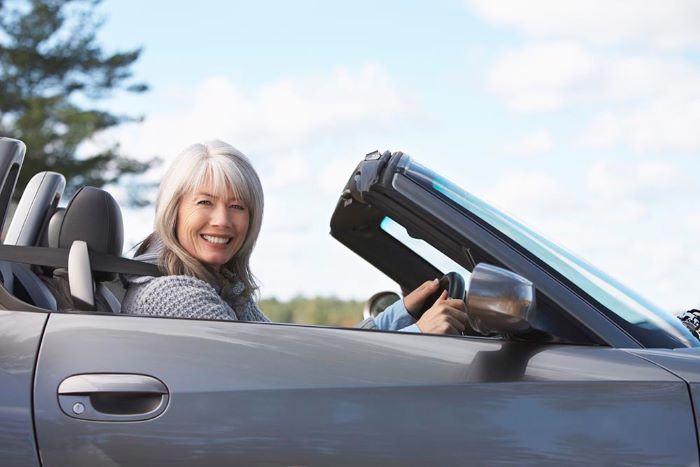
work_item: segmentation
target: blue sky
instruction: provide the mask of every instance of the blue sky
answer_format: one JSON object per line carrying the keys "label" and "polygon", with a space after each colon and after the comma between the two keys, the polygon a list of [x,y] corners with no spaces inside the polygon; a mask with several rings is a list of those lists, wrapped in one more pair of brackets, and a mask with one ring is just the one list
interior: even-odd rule
{"label": "blue sky", "polygon": [[[700,275],[700,169],[700,7],[693,1],[558,2],[549,0],[332,2],[316,1],[229,2],[208,0],[189,2],[107,0],[99,8],[107,19],[99,38],[110,50],[144,46],[144,53],[134,68],[136,78],[150,83],[152,91],[140,96],[117,95],[101,104],[115,111],[145,115],[144,123],[127,125],[96,138],[95,145],[118,141],[131,156],[147,158],[156,154],[167,161],[188,144],[215,137],[231,143],[250,156],[261,176],[266,193],[266,217],[252,267],[263,284],[262,296],[335,295],[364,299],[377,290],[397,288],[329,237],[328,222],[340,189],[362,155],[375,149],[402,150],[477,195],[497,204],[670,310],[699,306],[698,279]],[[153,212],[125,210],[129,243],[148,233]],[[146,176],[157,181],[163,167]]]}

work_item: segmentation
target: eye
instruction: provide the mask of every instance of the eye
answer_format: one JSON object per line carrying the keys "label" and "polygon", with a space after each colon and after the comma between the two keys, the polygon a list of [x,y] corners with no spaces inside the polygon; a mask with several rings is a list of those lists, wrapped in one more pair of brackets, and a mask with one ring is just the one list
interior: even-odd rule
{"label": "eye", "polygon": [[229,206],[229,207],[233,209],[243,211],[246,209],[245,206],[244,206],[240,204],[233,204]]}
{"label": "eye", "polygon": [[211,201],[209,200],[204,199],[202,200],[198,200],[196,204],[199,205],[209,206],[212,205]]}

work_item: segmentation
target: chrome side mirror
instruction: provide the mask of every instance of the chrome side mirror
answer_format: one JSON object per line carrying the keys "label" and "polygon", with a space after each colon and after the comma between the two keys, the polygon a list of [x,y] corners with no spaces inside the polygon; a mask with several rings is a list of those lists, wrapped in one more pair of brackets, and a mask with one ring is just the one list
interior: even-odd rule
{"label": "chrome side mirror", "polygon": [[401,298],[399,295],[393,292],[383,291],[375,294],[366,301],[363,310],[363,320],[371,317],[375,317],[390,305]]}
{"label": "chrome side mirror", "polygon": [[536,309],[535,304],[535,288],[532,282],[514,273],[498,267],[484,263],[480,263],[472,270],[466,301],[469,321],[472,328],[483,335],[498,334],[507,334],[514,335],[523,333],[534,327]]}

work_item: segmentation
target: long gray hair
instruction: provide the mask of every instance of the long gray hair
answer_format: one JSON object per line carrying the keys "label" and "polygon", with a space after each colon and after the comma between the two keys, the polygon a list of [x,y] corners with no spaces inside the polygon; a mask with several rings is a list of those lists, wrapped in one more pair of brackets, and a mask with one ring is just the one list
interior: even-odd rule
{"label": "long gray hair", "polygon": [[206,183],[210,183],[216,193],[232,192],[249,209],[249,228],[245,239],[239,251],[222,267],[233,273],[244,284],[243,298],[250,298],[257,294],[258,286],[250,269],[249,261],[260,231],[263,216],[264,198],[261,183],[257,174],[247,157],[233,146],[218,140],[213,140],[198,144],[191,145],[179,154],[170,167],[162,180],[157,197],[154,230],[141,244],[137,250],[137,255],[145,252],[156,239],[161,240],[163,248],[160,253],[159,266],[167,275],[190,275],[220,287],[224,285],[225,280],[220,271],[202,263],[183,248],[176,236],[177,214],[179,204],[184,194],[196,191]]}

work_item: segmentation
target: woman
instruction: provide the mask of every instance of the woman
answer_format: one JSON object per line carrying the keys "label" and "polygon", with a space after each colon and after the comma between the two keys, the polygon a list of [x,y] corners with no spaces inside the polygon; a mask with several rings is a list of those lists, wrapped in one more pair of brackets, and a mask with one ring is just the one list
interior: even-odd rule
{"label": "woman", "polygon": [[[163,178],[157,198],[154,232],[143,241],[137,251],[137,259],[158,265],[165,275],[160,277],[127,277],[128,289],[122,305],[123,313],[176,317],[269,322],[255,302],[258,286],[250,270],[249,260],[260,230],[263,214],[263,193],[259,177],[245,155],[225,142],[215,140],[187,147],[175,160]],[[404,302],[399,300],[374,320],[362,322],[362,327],[389,330],[403,330],[417,332],[461,332],[466,322],[462,300],[445,300],[444,295],[417,323],[409,311],[418,310],[427,297],[438,289],[437,280],[424,284],[406,297]]]}

